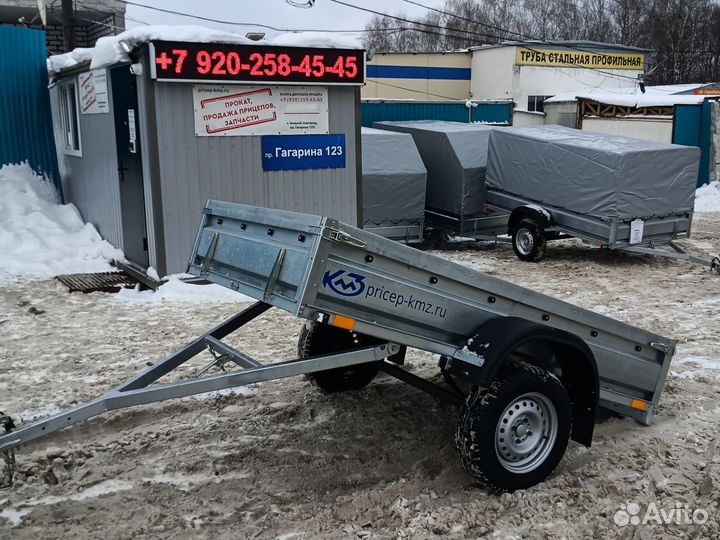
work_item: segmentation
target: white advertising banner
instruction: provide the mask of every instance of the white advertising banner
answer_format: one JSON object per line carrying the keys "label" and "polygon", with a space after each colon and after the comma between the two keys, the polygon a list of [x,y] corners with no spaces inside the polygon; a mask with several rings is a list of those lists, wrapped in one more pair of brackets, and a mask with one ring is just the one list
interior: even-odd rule
{"label": "white advertising banner", "polygon": [[229,136],[293,134],[325,134],[329,133],[327,88],[314,86],[254,86],[214,85],[193,85],[195,136]]}
{"label": "white advertising banner", "polygon": [[106,70],[105,69],[94,70],[78,75],[79,90],[80,112],[83,114],[88,114],[109,113],[109,107]]}

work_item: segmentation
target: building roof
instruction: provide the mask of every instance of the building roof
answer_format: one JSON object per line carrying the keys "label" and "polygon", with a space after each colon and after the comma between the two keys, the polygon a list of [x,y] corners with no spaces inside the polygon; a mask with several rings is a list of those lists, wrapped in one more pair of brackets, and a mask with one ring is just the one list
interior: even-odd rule
{"label": "building roof", "polygon": [[417,51],[399,52],[395,51],[387,52],[380,52],[382,51],[373,52],[373,56],[386,55],[438,55],[461,54],[468,54],[472,52],[468,49],[454,49],[456,50],[436,51]]}
{"label": "building roof", "polygon": [[475,51],[495,48],[531,46],[544,46],[561,47],[575,50],[580,49],[618,51],[616,50],[649,53],[653,52],[653,50],[644,48],[584,40],[527,40],[523,41],[505,41],[495,44],[489,44],[469,48],[468,51]]}

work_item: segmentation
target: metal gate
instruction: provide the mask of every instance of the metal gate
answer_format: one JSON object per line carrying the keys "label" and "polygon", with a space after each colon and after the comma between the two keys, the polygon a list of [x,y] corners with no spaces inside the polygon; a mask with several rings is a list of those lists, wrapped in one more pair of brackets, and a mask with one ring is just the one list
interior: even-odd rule
{"label": "metal gate", "polygon": [[697,183],[698,187],[709,182],[710,170],[710,161],[712,133],[712,102],[706,101],[701,104],[693,105],[676,105],[675,110],[673,132],[673,143],[688,146],[698,146],[701,150],[701,155]]}

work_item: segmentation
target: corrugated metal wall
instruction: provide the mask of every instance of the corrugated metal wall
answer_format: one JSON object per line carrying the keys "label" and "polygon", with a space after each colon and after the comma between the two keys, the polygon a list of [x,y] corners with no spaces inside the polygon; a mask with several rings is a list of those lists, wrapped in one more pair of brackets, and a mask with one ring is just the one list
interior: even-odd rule
{"label": "corrugated metal wall", "polygon": [[372,127],[373,123],[379,121],[439,120],[461,122],[483,122],[505,124],[511,124],[513,104],[509,101],[499,102],[476,102],[477,106],[468,109],[464,102],[442,102],[398,101],[382,102],[367,101],[362,103],[362,127]]}
{"label": "corrugated metal wall", "polygon": [[0,165],[28,161],[33,168],[51,178],[61,191],[51,120],[46,61],[46,45],[44,32],[35,30],[0,25]]}
{"label": "corrugated metal wall", "polygon": [[697,184],[698,187],[709,182],[710,172],[710,159],[712,136],[712,104],[707,101],[698,105],[676,105],[673,130],[673,143],[690,146],[700,147],[701,153]]}
{"label": "corrugated metal wall", "polygon": [[471,122],[479,122],[499,124],[511,124],[512,120],[514,104],[510,101],[502,102],[474,102],[474,105],[471,109]]}
{"label": "corrugated metal wall", "polygon": [[[121,211],[120,201],[117,154],[112,108],[109,113],[93,114],[79,114],[80,139],[82,156],[67,155],[61,145],[62,135],[56,134],[58,145],[57,154],[60,160],[60,167],[66,202],[76,205],[85,221],[93,224],[98,230],[101,236],[116,247],[123,248]],[[77,82],[77,75],[59,81],[51,90],[53,122],[57,130],[61,128],[57,101],[59,87],[71,80]],[[109,101],[112,107],[112,90],[108,84]]]}
{"label": "corrugated metal wall", "polygon": [[[191,84],[173,83],[155,83],[154,98],[160,190],[162,194],[161,209],[164,232],[166,268],[158,261],[161,271],[176,272],[185,270],[206,200],[211,198],[331,216],[352,224],[358,221],[356,139],[356,88],[332,87],[328,90],[330,133],[344,133],[346,137],[346,169],[334,169],[264,172],[262,168],[260,137],[250,136],[226,137],[195,137]],[[155,234],[154,242],[162,249]]]}

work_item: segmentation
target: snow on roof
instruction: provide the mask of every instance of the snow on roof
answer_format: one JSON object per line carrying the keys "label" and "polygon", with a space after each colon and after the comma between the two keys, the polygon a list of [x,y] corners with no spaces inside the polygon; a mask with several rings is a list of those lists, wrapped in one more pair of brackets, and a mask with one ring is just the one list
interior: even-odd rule
{"label": "snow on roof", "polygon": [[676,92],[691,89],[700,85],[666,85],[668,86],[646,87],[645,93],[634,87],[623,89],[611,90],[599,88],[581,88],[573,91],[560,93],[545,100],[545,103],[552,103],[571,102],[581,99],[593,100],[604,104],[634,107],[647,107],[670,106],[678,104],[696,104],[704,102],[704,95],[677,95]]}
{"label": "snow on roof", "polygon": [[59,72],[89,61],[91,70],[131,61],[130,57],[121,45],[123,41],[132,50],[139,46],[152,40],[180,41],[206,43],[258,44],[267,45],[279,45],[295,47],[309,47],[363,49],[362,45],[356,38],[347,35],[316,32],[297,32],[282,34],[271,38],[258,41],[250,40],[242,35],[195,25],[177,26],[156,25],[132,28],[116,36],[102,37],[98,39],[94,48],[79,48],[69,53],[51,56],[47,62],[49,72]]}

